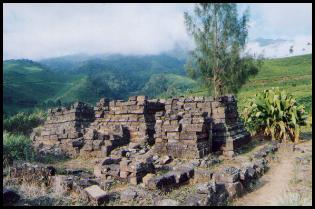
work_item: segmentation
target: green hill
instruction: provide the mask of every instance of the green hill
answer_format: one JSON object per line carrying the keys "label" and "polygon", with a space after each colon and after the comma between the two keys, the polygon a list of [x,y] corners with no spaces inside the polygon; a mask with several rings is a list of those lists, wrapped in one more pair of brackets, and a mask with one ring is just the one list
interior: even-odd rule
{"label": "green hill", "polygon": [[9,113],[18,111],[23,110],[27,110],[36,106],[48,99],[54,96],[58,92],[60,88],[67,85],[67,77],[62,77],[46,68],[40,64],[29,60],[9,60],[3,62],[3,88],[4,112]]}
{"label": "green hill", "polygon": [[[294,95],[297,99],[300,102],[306,106],[306,110],[312,112],[312,54],[307,54],[309,55],[304,55],[284,58],[270,59],[266,59],[263,64],[262,68],[255,77],[250,78],[248,82],[242,87],[237,95],[239,108],[242,109],[243,105],[247,98],[253,97],[256,93],[263,90],[267,88],[275,87],[279,87]],[[207,95],[207,91],[202,88],[198,91],[187,95]]]}
{"label": "green hill", "polygon": [[105,56],[101,55],[95,56],[75,55],[48,59],[37,62],[29,60],[12,60],[4,61],[4,110],[5,114],[13,114],[19,111],[25,111],[33,109],[35,107],[45,108],[59,104],[60,102],[64,105],[78,100],[94,104],[102,97],[106,97],[110,99],[126,99],[132,95],[139,94],[150,79],[152,75],[162,73],[166,75],[170,73],[180,76],[185,76],[185,71],[183,67],[185,61],[164,54],[151,56],[129,56],[115,55]]}
{"label": "green hill", "polygon": [[312,110],[312,55],[310,54],[308,55],[296,56],[292,57],[266,60],[261,71],[253,78],[252,78],[243,86],[238,95],[239,103],[240,107],[242,107],[244,100],[247,98],[254,96],[256,92],[261,91],[267,88],[274,87],[279,87],[294,95],[298,101],[305,105],[307,110],[311,112]]}
{"label": "green hill", "polygon": [[[147,95],[151,98],[160,97],[167,97],[183,95],[208,95],[208,91],[200,86],[200,82],[192,80],[185,75],[184,65],[185,61],[163,54],[162,55],[146,56],[123,56],[119,55],[103,56],[95,56],[87,57],[83,55],[62,57],[35,62],[28,60],[12,60],[4,61],[3,68],[4,79],[3,83],[4,87],[4,113],[11,114],[20,111],[30,110],[36,107],[46,108],[49,106],[54,106],[58,104],[58,99],[63,104],[71,103],[78,100],[94,104],[102,97],[106,97],[110,99],[126,99],[132,95],[143,94]],[[242,108],[245,99],[254,96],[255,93],[266,88],[275,87],[283,88],[297,97],[298,101],[303,103],[308,111],[312,111],[312,79],[312,55],[299,56],[286,58],[265,60],[261,71],[247,82],[238,93],[239,107]]]}

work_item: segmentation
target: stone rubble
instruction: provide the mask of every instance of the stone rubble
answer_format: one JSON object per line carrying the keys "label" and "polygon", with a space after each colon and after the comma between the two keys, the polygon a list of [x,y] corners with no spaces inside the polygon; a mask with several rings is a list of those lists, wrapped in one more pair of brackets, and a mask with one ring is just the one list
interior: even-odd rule
{"label": "stone rubble", "polygon": [[[252,155],[253,161],[239,167],[225,167],[215,172],[209,169],[224,158],[230,158],[236,155],[235,150],[249,142],[250,137],[239,117],[237,111],[237,102],[232,95],[217,98],[207,97],[194,97],[150,100],[145,96],[133,96],[126,101],[118,100],[110,101],[104,98],[99,101],[94,108],[80,102],[76,103],[70,108],[60,108],[49,111],[49,116],[40,133],[33,134],[34,147],[41,153],[60,153],[74,158],[79,157],[96,158],[93,174],[86,174],[82,170],[68,169],[61,175],[56,173],[55,168],[41,167],[39,172],[31,166],[18,167],[12,167],[11,176],[22,181],[41,181],[61,192],[73,191],[97,205],[103,204],[111,198],[108,192],[112,186],[114,181],[128,182],[128,188],[120,192],[120,200],[127,202],[139,197],[137,190],[139,186],[150,193],[155,190],[174,189],[184,184],[206,182],[198,185],[196,191],[187,198],[183,204],[188,205],[224,205],[226,201],[241,196],[251,185],[258,178],[268,169],[268,155],[278,150],[278,144],[265,147]],[[176,200],[164,199],[156,204],[161,205],[169,204],[180,205]]]}

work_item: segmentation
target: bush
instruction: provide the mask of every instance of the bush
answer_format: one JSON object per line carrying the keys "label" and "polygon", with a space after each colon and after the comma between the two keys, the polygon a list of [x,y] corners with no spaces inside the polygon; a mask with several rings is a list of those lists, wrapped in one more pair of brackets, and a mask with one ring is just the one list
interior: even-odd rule
{"label": "bush", "polygon": [[45,120],[46,116],[46,114],[40,111],[38,111],[30,114],[22,112],[21,112],[13,116],[4,119],[3,129],[11,133],[27,135],[31,133],[33,128],[37,127],[39,125]]}
{"label": "bush", "polygon": [[300,125],[306,125],[307,114],[304,109],[304,105],[298,105],[295,98],[294,99],[292,95],[288,94],[284,91],[282,91],[278,88],[273,88],[269,90],[264,90],[263,92],[256,94],[254,98],[248,100],[246,104],[242,114],[245,124],[246,128],[252,133],[259,132],[264,132],[264,135],[271,136],[272,140],[276,140],[276,139],[285,141],[288,139],[290,139],[297,143],[299,139],[300,129]]}
{"label": "bush", "polygon": [[23,135],[9,134],[11,133],[4,132],[3,135],[3,160],[4,165],[11,164],[12,164],[13,160],[21,160],[32,161],[34,158],[34,153],[32,147],[32,143],[31,139]]}

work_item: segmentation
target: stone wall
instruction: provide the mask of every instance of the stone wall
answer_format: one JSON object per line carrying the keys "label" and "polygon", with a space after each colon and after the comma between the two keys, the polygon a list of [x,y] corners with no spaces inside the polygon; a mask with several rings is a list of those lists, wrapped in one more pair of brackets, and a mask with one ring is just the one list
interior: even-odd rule
{"label": "stone wall", "polygon": [[146,96],[135,96],[131,97],[126,101],[118,100],[110,101],[104,98],[99,101],[94,109],[83,103],[77,103],[70,108],[62,108],[50,110],[48,119],[45,123],[42,131],[39,136],[35,137],[35,146],[40,150],[59,150],[64,152],[73,157],[80,155],[85,155],[91,157],[100,157],[109,156],[112,150],[120,146],[130,144],[148,144],[152,145],[155,152],[162,155],[166,154],[175,158],[201,158],[212,152],[221,151],[225,154],[230,156],[234,154],[234,150],[249,141],[250,137],[249,133],[245,130],[237,112],[237,103],[234,97],[230,95],[217,98],[207,97],[196,97],[148,100]]}
{"label": "stone wall", "polygon": [[146,143],[153,144],[154,140],[153,136],[155,123],[155,113],[164,108],[164,104],[159,103],[158,100],[147,100],[147,96],[133,96],[127,101],[118,100],[110,101],[102,98],[95,108],[94,107],[96,120],[91,124],[84,136],[85,142],[81,152],[83,154],[94,154],[104,156],[108,156],[112,150],[117,147],[131,143],[135,143],[142,144]]}
{"label": "stone wall", "polygon": [[217,151],[222,150],[225,154],[230,156],[234,154],[234,150],[249,142],[250,138],[250,134],[246,130],[242,122],[239,117],[237,110],[237,102],[232,94],[228,96],[224,96],[217,98],[212,103],[212,114],[211,116],[213,120],[212,135],[213,133],[213,150]]}
{"label": "stone wall", "polygon": [[212,144],[211,127],[211,106],[212,98],[196,97],[192,98],[179,98],[169,99],[165,101],[165,110],[156,113],[155,117],[156,119],[155,132],[155,149],[157,153],[169,155],[176,158],[200,158],[210,153]]}
{"label": "stone wall", "polygon": [[90,123],[94,120],[94,113],[93,108],[81,102],[78,102],[67,108],[48,109],[48,117],[44,124],[42,129],[39,135],[32,134],[32,139],[34,140],[34,144],[35,148],[39,151],[47,151],[65,153],[70,156],[75,157],[78,155],[80,147],[80,141],[84,141],[82,137],[85,132],[85,128],[89,127]]}

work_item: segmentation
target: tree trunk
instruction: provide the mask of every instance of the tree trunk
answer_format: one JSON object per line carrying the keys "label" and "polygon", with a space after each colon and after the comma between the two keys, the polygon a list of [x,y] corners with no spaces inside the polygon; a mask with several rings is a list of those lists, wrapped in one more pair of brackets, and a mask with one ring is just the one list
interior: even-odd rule
{"label": "tree trunk", "polygon": [[216,75],[215,73],[213,79],[214,93],[214,97],[217,97],[217,92],[216,83],[216,78],[217,80]]}

